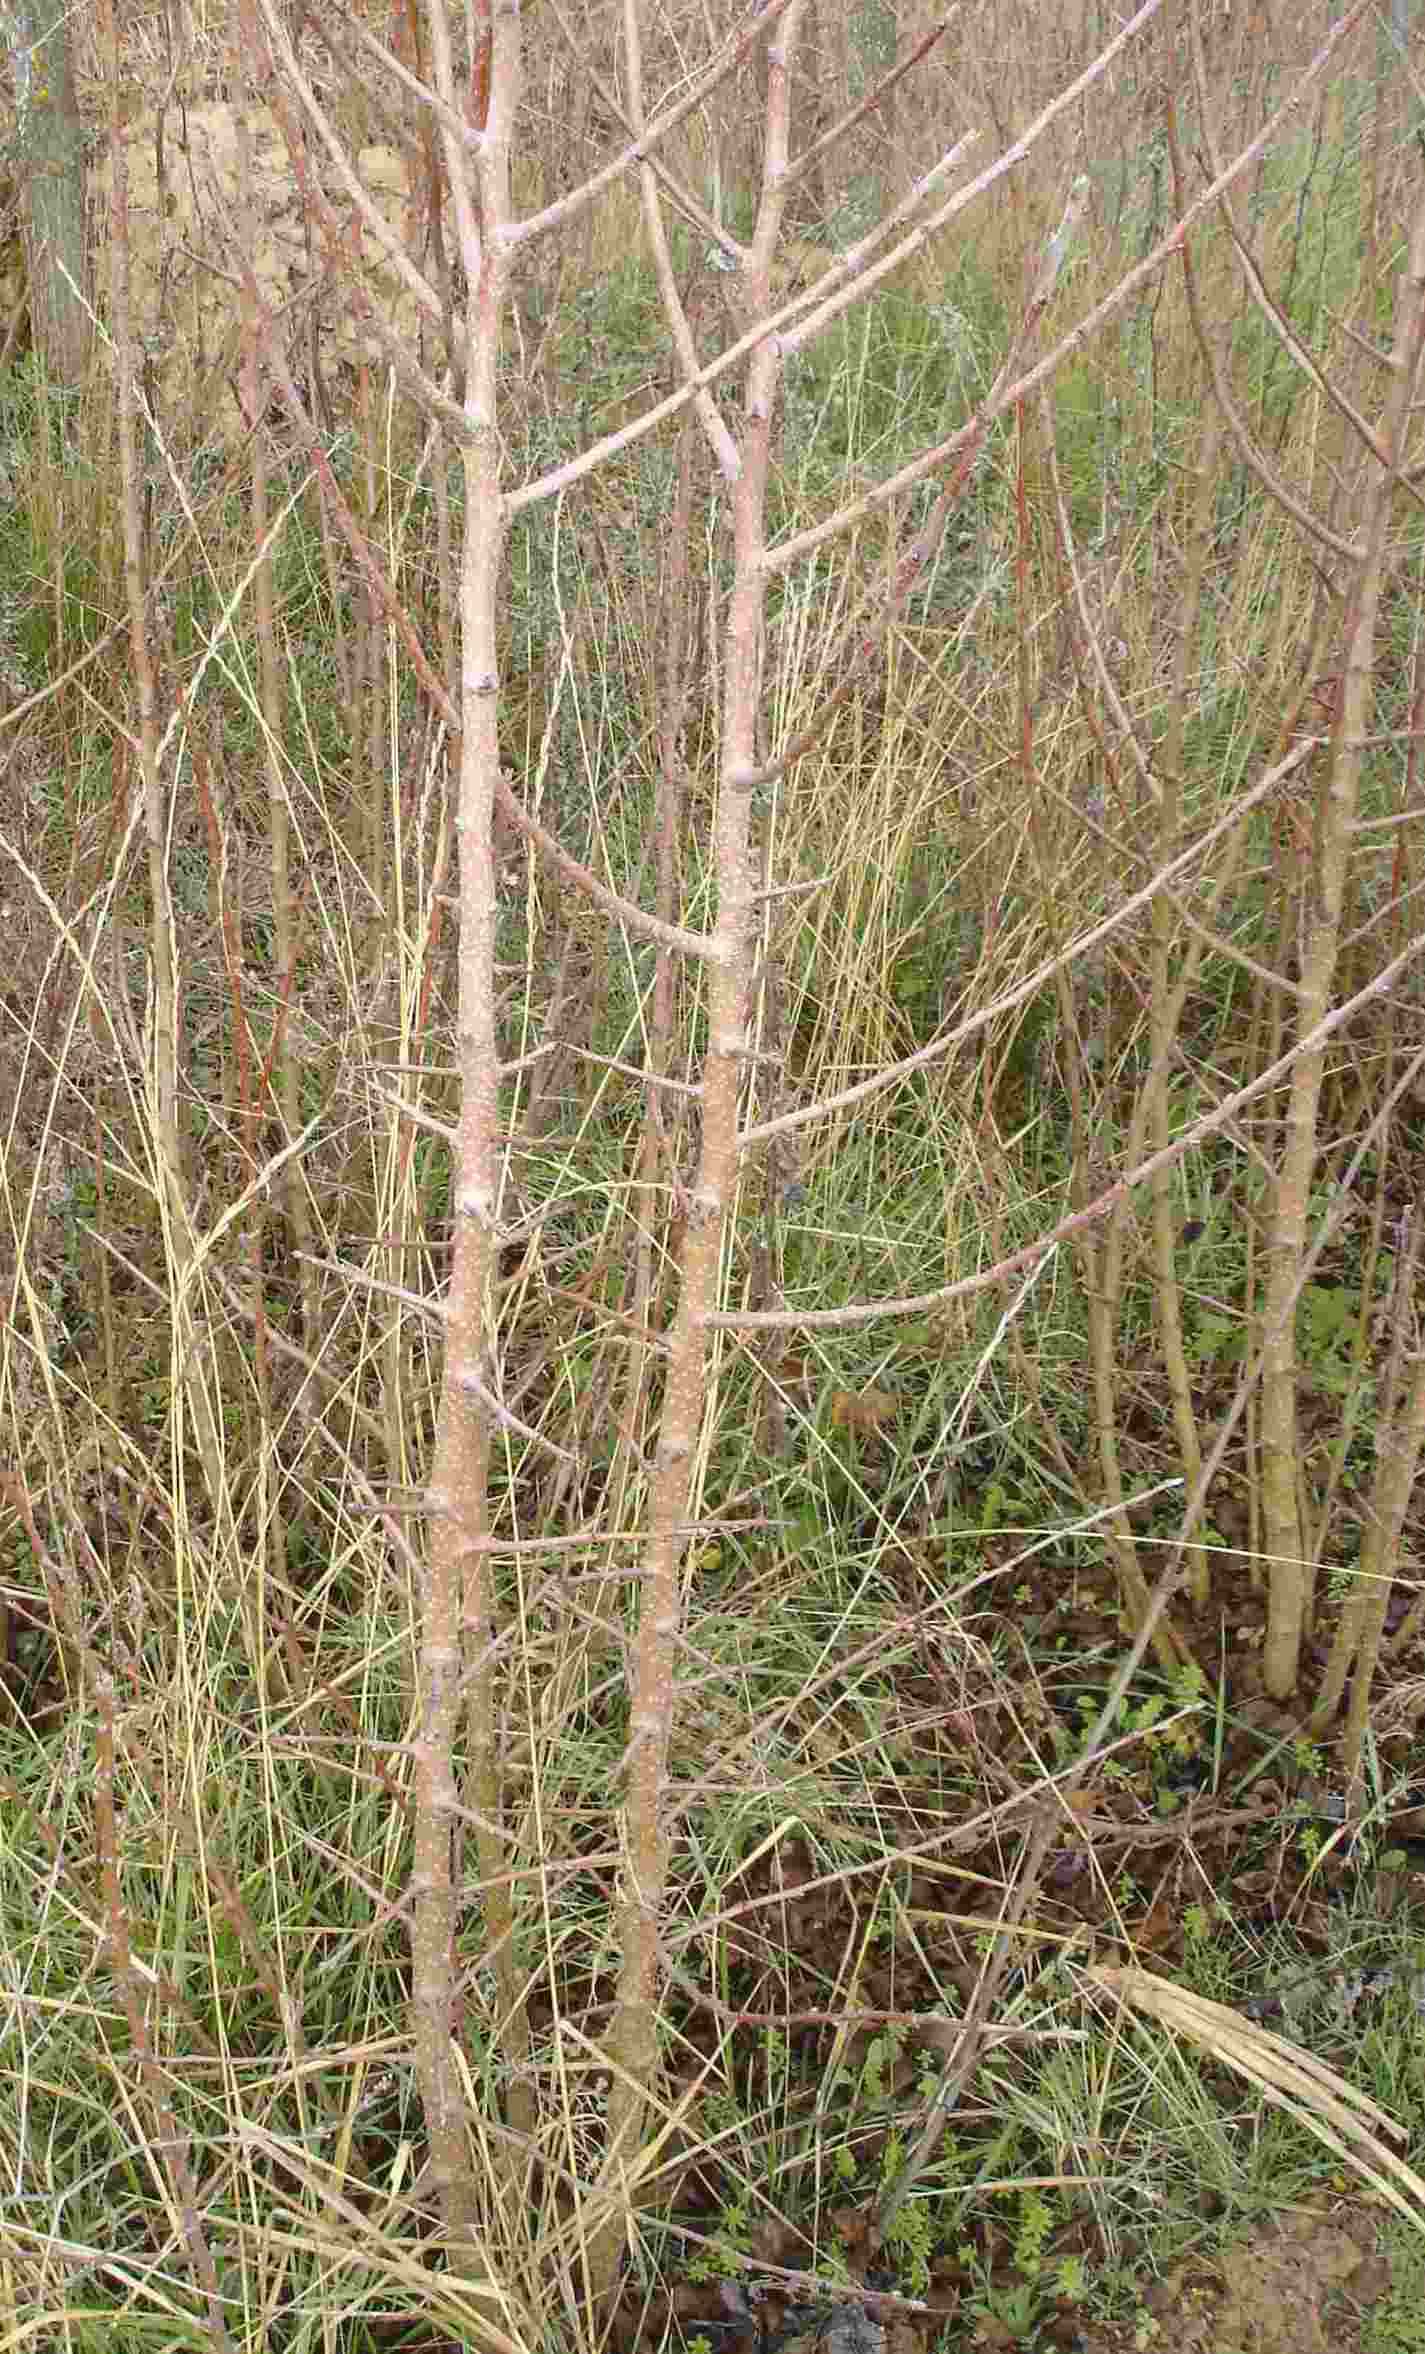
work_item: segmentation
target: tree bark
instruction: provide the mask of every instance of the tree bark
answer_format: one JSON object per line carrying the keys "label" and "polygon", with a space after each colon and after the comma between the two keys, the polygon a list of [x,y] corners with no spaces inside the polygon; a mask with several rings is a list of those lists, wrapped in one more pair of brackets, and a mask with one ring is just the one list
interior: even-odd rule
{"label": "tree bark", "polygon": [[85,195],[85,137],[73,80],[68,11],[64,0],[12,0],[0,13],[0,33],[9,55],[16,111],[16,147],[23,192],[23,230],[29,279],[33,338],[53,381],[73,388],[83,380],[91,339]]}

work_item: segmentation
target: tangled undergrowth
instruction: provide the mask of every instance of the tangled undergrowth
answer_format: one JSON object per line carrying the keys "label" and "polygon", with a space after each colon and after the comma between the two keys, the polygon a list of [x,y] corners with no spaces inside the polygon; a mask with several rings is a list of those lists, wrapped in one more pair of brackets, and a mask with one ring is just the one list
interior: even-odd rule
{"label": "tangled undergrowth", "polygon": [[[332,272],[289,265],[323,431],[308,443],[273,392],[249,438],[153,376],[141,511],[115,457],[114,384],[65,401],[20,352],[0,367],[0,2346],[927,2354],[958,2345],[1187,2349],[1208,2328],[1252,2333],[1242,2248],[1264,2280],[1311,2273],[1301,2324],[1360,2354],[1408,2354],[1413,2225],[1362,2205],[1340,2149],[1125,1997],[1123,1972],[1204,2000],[1316,2056],[1425,2152],[1425,1602],[1416,1460],[1423,1049],[1416,955],[1421,684],[1417,424],[1386,463],[1422,276],[1401,241],[1414,195],[1405,83],[1350,47],[1276,119],[1278,82],[1343,27],[1248,28],[1217,80],[1197,79],[1192,24],[1057,117],[978,236],[918,254],[819,337],[797,342],[886,190],[874,108],[852,124],[854,172],[808,206],[768,298],[784,306],[748,871],[757,889],[737,1118],[668,1646],[655,2039],[643,2133],[612,2149],[661,1421],[719,1033],[709,975],[630,918],[656,904],[695,940],[719,920],[730,504],[675,419],[542,503],[531,492],[663,395],[657,279],[628,190],[610,186],[554,260],[532,259],[500,351],[507,596],[495,752],[488,1087],[462,1089],[462,897],[484,848],[461,805],[457,733],[393,613],[444,681],[471,615],[454,594],[470,486],[448,444],[323,341]],[[495,1206],[484,1338],[453,1387],[483,1415],[485,1535],[462,1567],[448,1790],[431,1802],[432,1459],[459,1245],[464,1121],[487,1120]],[[196,30],[173,57],[126,28],[135,81],[193,103],[168,264],[140,274],[141,300],[215,258],[188,250],[204,215],[202,128],[234,117],[230,65]],[[978,437],[934,541],[939,478],[900,482],[1036,354],[1043,255],[1074,330],[1167,240],[1133,297]],[[555,47],[529,103],[516,200],[531,212],[605,156],[596,84]],[[1307,1184],[1286,1205],[1324,837],[1352,793]],[[742,331],[709,223],[669,230],[696,349]],[[1214,138],[1265,140],[1236,216],[1170,237]],[[1277,1546],[1264,1421],[1286,1334],[1296,1546]],[[372,151],[350,56],[301,29],[313,87],[359,156]],[[1377,635],[1348,640],[1368,568],[1342,507],[1380,518]],[[414,1958],[436,1853],[452,1884],[448,1952]],[[1156,1648],[1127,1671],[1159,1564],[1182,1568]],[[1009,39],[1023,120],[1068,87]],[[748,231],[720,149],[673,153]],[[479,2226],[453,2255],[450,2142],[467,2160]],[[867,598],[932,549],[863,661]],[[881,71],[884,27],[858,12],[847,94]],[[1293,1570],[1306,1601],[1287,1696],[1276,1645]],[[741,429],[729,379],[712,385],[710,434]],[[1285,1322],[1270,1313],[1285,1235],[1294,1265]]]}

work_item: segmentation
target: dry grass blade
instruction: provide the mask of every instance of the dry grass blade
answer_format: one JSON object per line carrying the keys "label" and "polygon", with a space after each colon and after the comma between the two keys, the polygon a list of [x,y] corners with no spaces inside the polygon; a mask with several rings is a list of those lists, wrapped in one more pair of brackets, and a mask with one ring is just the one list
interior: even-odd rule
{"label": "dry grass blade", "polygon": [[1092,1983],[1185,2036],[1258,2087],[1269,2101],[1287,2112],[1374,2187],[1393,2208],[1418,2229],[1425,2230],[1425,2181],[1386,2144],[1374,2127],[1401,2138],[1405,2129],[1323,2061],[1224,2006],[1147,1972],[1132,1968],[1102,1967],[1086,1973]]}

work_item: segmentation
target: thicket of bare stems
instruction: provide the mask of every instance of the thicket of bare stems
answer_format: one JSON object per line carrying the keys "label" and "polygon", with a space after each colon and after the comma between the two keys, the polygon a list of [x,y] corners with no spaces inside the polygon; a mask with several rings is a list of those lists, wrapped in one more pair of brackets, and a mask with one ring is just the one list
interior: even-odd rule
{"label": "thicket of bare stems", "polygon": [[[867,2230],[885,2237],[978,2066],[1047,1854],[1149,1648],[1169,1676],[1201,1657],[1223,1550],[1266,1583],[1264,1685],[1331,1730],[1357,1793],[1424,1436],[1416,1207],[1400,1202],[1399,1126],[1421,1091],[1417,754],[1425,690],[1407,527],[1419,496],[1425,218],[1404,132],[1414,70],[1359,6],[1309,9],[1268,54],[1243,13],[1151,0],[1110,34],[1103,10],[1002,10],[991,58],[971,12],[890,11],[876,53],[833,0],[774,0],[744,13],[414,0],[396,11],[241,0],[231,54],[249,193],[259,124],[285,140],[318,289],[300,338],[263,272],[256,202],[222,221],[223,265],[240,291],[225,488],[247,486],[247,547],[188,663],[164,564],[189,566],[203,530],[132,319],[121,35],[109,0],[108,342],[130,695],[102,828],[73,789],[73,865],[57,935],[73,981],[66,1057],[89,1053],[97,1364],[91,1440],[151,1479],[127,1436],[107,1206],[121,1177],[162,1236],[166,1576],[111,1578],[57,1444],[7,1482],[96,1741],[102,1935],[154,2126],[145,2138],[211,2343],[258,2343],[282,2267],[250,2216],[282,2191],[310,2248],[479,2344],[533,2346],[549,2309],[593,2343],[700,2123],[722,2044],[668,2046],[667,1987],[724,2019],[689,1971],[786,1825],[699,1899],[690,1822],[743,1777],[778,1791],[767,1757],[793,1712],[727,1698],[696,1621],[697,1578],[719,1545],[774,1543],[800,1501],[788,1427],[812,1431],[805,1384],[864,1333],[863,1393],[834,1392],[844,1423],[874,1437],[888,1409],[870,1374],[907,1328],[975,1342],[889,1553],[912,1559],[945,1515],[955,1447],[991,1378],[1034,1420],[1073,1532],[1105,1550],[1130,1648],[1091,1740],[1028,1812],[963,2025]],[[404,1929],[423,2154],[414,2185],[376,2180],[302,2008],[322,1974],[256,1921],[221,1805],[189,1761],[213,1707],[201,1663],[235,1619],[264,1787],[290,1756],[350,1837],[292,1831],[374,1915],[344,1945]],[[276,2090],[234,2111],[230,2154],[195,2161],[148,2020],[122,1874],[128,1812],[164,1818],[278,2030]],[[946,254],[1002,236],[999,346],[922,447],[820,468],[807,368],[888,292],[932,306]],[[788,1281],[779,1237],[788,1202],[840,1156],[892,1157],[931,1105],[964,1162],[953,1225],[906,1286],[863,1270],[829,1301]],[[1377,86],[1346,307],[1308,348],[1280,296],[1296,257],[1265,197],[1283,143],[1337,138],[1346,63]],[[1303,1480],[1303,1299],[1368,1191],[1371,1241],[1327,1476]],[[196,1147],[178,856],[187,794],[201,813],[224,1011],[210,1160]],[[1226,1380],[1206,1381],[1183,1243],[1185,1169],[1224,1191],[1252,1235]],[[620,243],[645,265],[640,374],[597,412],[558,323],[610,273]],[[282,614],[284,551],[294,533],[327,594],[346,793],[327,805],[328,748]],[[1073,430],[1086,378],[1136,336],[1154,374],[1089,513]],[[1366,1400],[1376,1446],[1357,1565],[1316,1690],[1302,1679]],[[932,1020],[906,996],[918,905],[951,841],[969,951],[946,956]],[[1081,1303],[1080,1442],[1068,1443],[1028,1318],[1051,1282]],[[1214,775],[1203,674],[1230,669],[1235,632],[1256,664],[1249,750]],[[1146,1529],[1131,1402],[1146,1327],[1175,1489]],[[1041,1192],[1021,1177],[1029,1088],[1063,1097],[1064,1165]],[[203,706],[210,666],[254,719],[254,809]],[[320,367],[321,302],[358,336],[345,441]],[[135,829],[145,845],[146,1001],[137,1005],[122,876]],[[24,1241],[42,1180],[7,1188],[20,1306],[47,1361]],[[1159,143],[1150,201],[1125,222],[1124,120]],[[1193,1026],[1206,989],[1241,990],[1230,1061]],[[429,1233],[429,1153],[449,1153],[448,1261]],[[861,1655],[830,1648],[797,1695],[830,1705]],[[623,1728],[613,1780],[585,1787],[587,1728]],[[868,1659],[947,1610],[941,1595],[873,1630]],[[144,464],[174,489],[176,554],[154,534]],[[1179,473],[1139,535],[1131,471]],[[77,1409],[51,1374],[29,1390],[65,1435]],[[394,211],[369,185],[377,145],[405,174]],[[354,2025],[342,2061],[365,2078],[385,2043]],[[1151,412],[1170,399],[1192,423],[1165,456]],[[306,1585],[291,1564],[315,1524],[330,1550]],[[604,1013],[618,988],[634,1008],[615,1052]],[[157,1625],[172,1678],[142,1666]],[[255,676],[237,642],[251,596]],[[256,906],[271,946],[254,985]]]}

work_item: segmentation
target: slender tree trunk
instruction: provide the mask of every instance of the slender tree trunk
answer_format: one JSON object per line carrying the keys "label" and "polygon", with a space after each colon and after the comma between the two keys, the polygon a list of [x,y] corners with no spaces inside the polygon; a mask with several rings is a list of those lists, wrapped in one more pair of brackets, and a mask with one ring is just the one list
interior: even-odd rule
{"label": "slender tree trunk", "polygon": [[[1413,225],[1409,255],[1398,281],[1397,328],[1391,362],[1394,380],[1380,436],[1381,457],[1366,457],[1357,538],[1359,553],[1344,629],[1344,657],[1327,770],[1317,811],[1310,926],[1298,1000],[1299,1035],[1309,1035],[1329,1010],[1337,967],[1341,915],[1372,703],[1378,616],[1396,472],[1425,347],[1425,206],[1420,205]],[[1325,1047],[1301,1055],[1293,1069],[1275,1204],[1264,1322],[1266,1337],[1262,1394],[1262,1488],[1271,1589],[1263,1675],[1270,1695],[1284,1701],[1295,1689],[1310,1597],[1310,1569],[1305,1557],[1298,1501],[1295,1313],[1309,1226],[1309,1196],[1319,1157],[1318,1113],[1325,1066]]]}
{"label": "slender tree trunk", "polygon": [[[659,2057],[659,1935],[668,1877],[667,1779],[682,1606],[681,1569],[693,1466],[714,1371],[705,1317],[718,1306],[724,1244],[738,1184],[739,1118],[757,905],[753,872],[752,794],[745,780],[755,773],[766,588],[763,562],[774,408],[781,375],[781,347],[768,337],[750,356],[732,507],[733,578],[727,614],[719,792],[714,827],[718,912],[708,982],[708,1045],[702,1072],[702,1141],[679,1260],[679,1300],[667,1347],[667,1369],[642,1575],[632,1681],[619,1987],[608,2047],[612,2064],[605,2180],[610,2192],[610,2215],[591,2251],[590,2270],[597,2293],[612,2295]],[[766,125],[760,214],[743,273],[744,314],[764,318],[771,309],[770,266],[782,225],[789,137],[789,78],[801,29],[802,0],[792,0],[766,51]]]}
{"label": "slender tree trunk", "polygon": [[30,291],[33,338],[53,380],[71,387],[83,378],[90,342],[85,194],[84,131],[75,94],[66,0],[10,0],[0,13],[0,30],[10,57],[17,121],[16,143],[23,191],[23,226]]}

